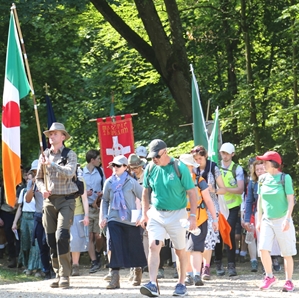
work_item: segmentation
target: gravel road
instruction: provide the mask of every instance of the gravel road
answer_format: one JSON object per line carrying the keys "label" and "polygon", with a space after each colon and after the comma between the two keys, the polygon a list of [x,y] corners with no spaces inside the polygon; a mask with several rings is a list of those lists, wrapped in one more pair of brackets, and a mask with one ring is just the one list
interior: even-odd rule
{"label": "gravel road", "polygon": [[[49,287],[50,281],[43,281],[7,284],[0,286],[0,298],[29,298],[36,297],[40,298],[49,297],[82,297],[97,298],[102,297],[125,298],[142,297],[139,291],[139,287],[133,287],[127,280],[129,270],[121,270],[121,288],[116,290],[106,290],[106,286],[107,282],[102,279],[107,274],[108,270],[104,269],[94,274],[89,274],[87,268],[81,268],[81,276],[77,277],[71,277],[71,285],[69,289],[53,289]],[[249,269],[249,263],[242,264],[241,267],[237,267],[237,271],[239,271],[239,275],[233,278],[227,276],[219,277],[215,277],[215,271],[212,270],[212,277],[210,281],[205,281],[205,285],[201,287],[188,287],[188,295],[192,297],[208,298],[223,297],[237,298],[262,297],[280,298],[283,297],[299,297],[299,262],[295,261],[295,278],[294,282],[296,289],[293,293],[282,293],[281,290],[284,283],[284,273],[281,271],[276,274],[279,280],[277,284],[267,291],[261,291],[257,288],[263,277],[261,272],[255,273],[251,273]],[[176,282],[172,277],[173,269],[169,267],[165,267],[165,278],[160,280],[159,284],[162,297],[172,297],[172,293]],[[148,282],[148,273],[144,273],[143,278],[143,283]]]}

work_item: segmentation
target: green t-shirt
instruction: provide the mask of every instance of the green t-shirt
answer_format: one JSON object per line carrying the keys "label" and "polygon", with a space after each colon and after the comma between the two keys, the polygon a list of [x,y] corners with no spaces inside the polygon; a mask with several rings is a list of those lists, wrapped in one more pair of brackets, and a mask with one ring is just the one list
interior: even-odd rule
{"label": "green t-shirt", "polygon": [[285,194],[289,195],[294,194],[292,182],[292,178],[287,174],[285,174],[285,179],[284,186],[281,182],[281,173],[274,175],[268,173],[260,176],[259,181],[263,181],[258,183],[258,194],[261,195],[262,203],[262,209],[265,217],[271,219],[280,218],[286,215],[288,207],[288,202]]}
{"label": "green t-shirt", "polygon": [[188,168],[186,165],[179,161],[178,166],[181,177],[179,178],[176,172],[173,164],[169,164],[165,166],[153,166],[148,177],[148,170],[150,166],[149,164],[145,170],[144,175],[143,185],[145,188],[149,188],[149,185],[152,189],[152,193],[151,202],[154,207],[158,209],[177,210],[185,208],[187,204],[187,199],[186,190],[194,188],[194,184],[190,173]]}

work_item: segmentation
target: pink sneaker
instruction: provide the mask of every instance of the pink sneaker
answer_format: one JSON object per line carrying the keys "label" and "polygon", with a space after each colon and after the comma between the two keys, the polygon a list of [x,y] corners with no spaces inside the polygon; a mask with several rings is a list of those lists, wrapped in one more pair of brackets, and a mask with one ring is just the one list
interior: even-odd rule
{"label": "pink sneaker", "polygon": [[294,291],[295,288],[291,280],[287,280],[284,285],[282,291],[285,292],[290,292]]}
{"label": "pink sneaker", "polygon": [[259,288],[262,290],[266,290],[268,289],[277,282],[277,280],[275,276],[274,275],[271,279],[269,276],[266,276],[263,281],[263,282]]}

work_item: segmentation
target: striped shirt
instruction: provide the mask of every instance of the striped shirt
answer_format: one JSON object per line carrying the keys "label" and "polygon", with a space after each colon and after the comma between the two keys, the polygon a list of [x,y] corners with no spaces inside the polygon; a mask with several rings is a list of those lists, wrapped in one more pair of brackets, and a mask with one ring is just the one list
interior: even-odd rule
{"label": "striped shirt", "polygon": [[[48,157],[51,162],[51,166],[46,166],[47,168],[46,173],[47,171],[48,191],[53,195],[69,195],[77,192],[78,190],[77,186],[72,180],[73,177],[77,168],[77,156],[75,152],[71,150],[68,153],[66,163],[64,166],[63,163],[59,164],[61,161],[61,154],[64,147],[63,145],[55,154],[52,149],[45,150],[44,155]],[[47,192],[44,179],[44,167],[41,162],[43,156],[40,156],[39,161],[36,178],[36,183],[38,188],[40,192]]]}

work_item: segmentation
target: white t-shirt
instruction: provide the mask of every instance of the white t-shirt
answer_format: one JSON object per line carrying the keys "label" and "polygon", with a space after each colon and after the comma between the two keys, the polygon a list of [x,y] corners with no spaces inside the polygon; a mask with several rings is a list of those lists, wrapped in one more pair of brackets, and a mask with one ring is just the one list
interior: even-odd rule
{"label": "white t-shirt", "polygon": [[34,196],[32,199],[30,203],[27,203],[25,199],[25,193],[26,189],[24,189],[26,188],[22,189],[19,196],[18,203],[21,204],[23,203],[22,210],[22,212],[35,212],[35,201]]}

